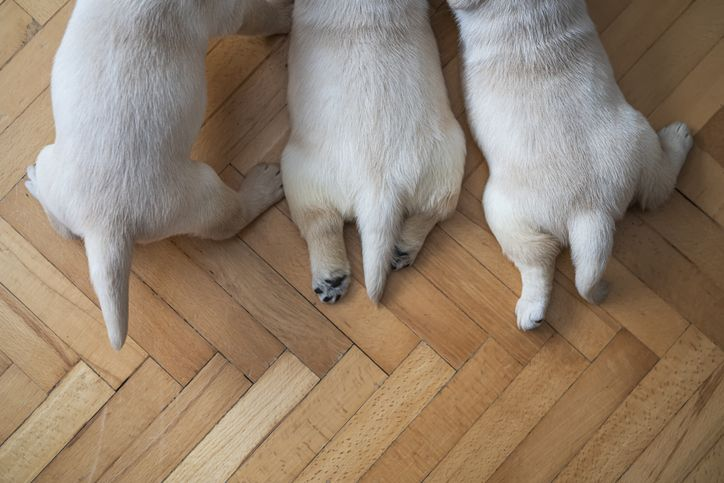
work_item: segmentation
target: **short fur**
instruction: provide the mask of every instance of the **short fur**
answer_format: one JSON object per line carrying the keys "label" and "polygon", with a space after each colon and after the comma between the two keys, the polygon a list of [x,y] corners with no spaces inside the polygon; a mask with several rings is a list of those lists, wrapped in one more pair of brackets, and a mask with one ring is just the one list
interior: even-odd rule
{"label": "short fur", "polygon": [[204,59],[209,37],[236,32],[273,34],[289,30],[290,6],[267,3],[263,0],[78,0],[58,51],[52,71],[52,99],[56,128],[55,144],[44,147],[33,166],[28,167],[27,188],[43,206],[53,227],[63,236],[84,238],[91,279],[101,306],[112,347],[120,349],[126,338],[128,319],[128,287],[133,245],[183,233],[217,240],[231,236],[282,196],[281,177],[277,166],[260,166],[251,171],[238,193],[228,188],[208,165],[190,160],[191,146],[202,124],[206,96]]}
{"label": "short fur", "polygon": [[314,290],[324,302],[334,303],[345,293],[350,281],[350,270],[343,239],[343,223],[356,218],[362,242],[365,281],[369,297],[377,303],[382,295],[390,267],[401,268],[413,262],[433,224],[449,215],[456,205],[464,168],[465,145],[462,131],[451,111],[443,80],[436,43],[428,19],[426,0],[295,0],[289,59],[289,105],[292,133],[282,157],[284,184],[292,215],[309,247]]}
{"label": "short fur", "polygon": [[676,179],[693,141],[686,126],[678,122],[663,129],[657,135],[644,117],[627,103],[615,81],[609,62],[583,0],[449,0],[459,24],[463,48],[466,105],[473,132],[487,160],[491,173],[482,199],[487,220],[503,250],[521,272],[523,287],[516,309],[518,326],[525,331],[537,327],[544,316],[551,292],[555,260],[562,246],[570,245],[580,295],[594,304],[606,297],[607,285],[601,278],[612,250],[614,221],[620,219],[633,200],[646,209],[662,204],[673,191]]}

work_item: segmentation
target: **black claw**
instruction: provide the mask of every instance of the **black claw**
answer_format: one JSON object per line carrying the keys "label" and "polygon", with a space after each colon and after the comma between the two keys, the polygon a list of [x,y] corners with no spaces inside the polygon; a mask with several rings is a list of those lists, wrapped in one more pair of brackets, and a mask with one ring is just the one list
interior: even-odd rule
{"label": "black claw", "polygon": [[325,279],[325,282],[331,286],[332,288],[336,288],[340,286],[343,282],[346,277],[346,275],[345,275],[331,279]]}
{"label": "black claw", "polygon": [[331,299],[332,301],[332,296],[325,296],[322,300],[324,301],[322,302],[326,302],[325,303],[330,301]]}
{"label": "black claw", "polygon": [[321,288],[317,287],[313,289],[316,294],[320,294],[324,291]]}

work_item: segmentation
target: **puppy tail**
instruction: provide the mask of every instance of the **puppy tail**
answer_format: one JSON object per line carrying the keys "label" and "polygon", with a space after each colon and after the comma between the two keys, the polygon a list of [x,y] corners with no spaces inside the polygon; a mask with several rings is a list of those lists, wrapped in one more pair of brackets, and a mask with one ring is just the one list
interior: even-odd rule
{"label": "puppy tail", "polygon": [[128,237],[117,237],[105,235],[89,234],[85,239],[85,247],[88,260],[91,281],[99,300],[109,339],[112,346],[115,350],[120,350],[124,343],[127,335],[128,321],[128,302],[129,280],[133,245],[133,241]]}
{"label": "puppy tail", "polygon": [[402,217],[394,202],[367,202],[364,210],[358,210],[358,222],[361,240],[365,283],[369,298],[375,303],[380,302],[386,283],[387,277],[391,269],[392,258],[396,241],[398,236]]}

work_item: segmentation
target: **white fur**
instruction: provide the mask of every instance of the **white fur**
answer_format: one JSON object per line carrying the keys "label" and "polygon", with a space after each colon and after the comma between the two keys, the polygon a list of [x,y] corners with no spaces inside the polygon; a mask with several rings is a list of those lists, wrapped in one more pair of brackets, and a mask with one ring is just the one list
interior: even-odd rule
{"label": "white fur", "polygon": [[522,274],[523,288],[516,310],[519,328],[526,330],[537,327],[543,318],[550,297],[555,260],[562,246],[569,244],[576,271],[576,286],[583,298],[596,304],[606,296],[606,285],[601,278],[612,249],[614,220],[620,219],[633,200],[645,208],[657,207],[669,196],[692,142],[687,127],[679,122],[664,129],[657,136],[644,117],[626,102],[617,84],[583,0],[450,0],[459,25],[464,51],[466,106],[473,131],[491,169],[483,200],[487,220],[507,256],[514,262]]}
{"label": "white fur", "polygon": [[356,219],[361,236],[367,292],[374,302],[380,300],[391,264],[397,269],[412,263],[430,229],[456,207],[464,166],[465,145],[463,133],[449,106],[435,41],[428,19],[426,2],[422,0],[295,0],[289,59],[289,105],[292,133],[282,157],[284,185],[292,215],[309,247],[314,289],[324,302],[336,302],[349,285],[349,266],[342,234],[343,221]]}
{"label": "white fur", "polygon": [[61,235],[82,237],[85,241],[92,283],[99,298],[111,344],[119,350],[126,338],[128,313],[128,285],[133,243],[151,241],[178,234],[188,234],[218,239],[230,236],[282,196],[279,167],[261,165],[251,172],[238,193],[225,186],[209,165],[189,160],[191,146],[201,126],[205,104],[204,58],[210,36],[229,34],[241,28],[242,33],[279,33],[289,29],[289,6],[271,4],[261,0],[78,0],[55,59],[51,83],[56,132],[55,143],[44,148],[28,171],[27,189],[41,202],[52,224]]}

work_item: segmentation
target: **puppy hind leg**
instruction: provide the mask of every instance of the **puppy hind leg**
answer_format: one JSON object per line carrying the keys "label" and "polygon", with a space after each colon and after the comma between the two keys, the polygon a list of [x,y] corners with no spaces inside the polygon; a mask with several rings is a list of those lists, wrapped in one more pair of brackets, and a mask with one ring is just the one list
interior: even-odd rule
{"label": "puppy hind leg", "polygon": [[250,171],[237,192],[226,186],[211,167],[203,163],[192,162],[190,174],[179,194],[181,200],[175,210],[172,227],[164,236],[183,234],[216,240],[222,240],[232,237],[267,209],[283,197],[281,174],[277,165],[257,165]]}
{"label": "puppy hind leg", "polygon": [[65,225],[49,211],[45,207],[40,200],[36,178],[36,165],[30,165],[27,169],[27,179],[25,183],[26,188],[33,197],[40,202],[52,227],[62,238],[70,240],[78,239],[79,237],[75,234]]}
{"label": "puppy hind leg", "polygon": [[343,233],[344,221],[338,212],[332,209],[306,208],[295,219],[302,235],[306,240],[309,252],[312,275],[312,284],[314,292],[318,295],[321,301],[327,303],[336,303],[346,292],[350,283],[350,265],[347,257]]}
{"label": "puppy hind leg", "polygon": [[601,279],[612,251],[614,230],[614,221],[610,216],[600,213],[587,212],[576,216],[569,220],[568,227],[570,248],[575,271],[575,284],[580,295],[590,303],[598,304],[604,300],[608,292],[608,283]]}
{"label": "puppy hind leg", "polygon": [[404,221],[399,238],[394,248],[394,252],[392,260],[392,269],[399,270],[413,264],[425,240],[430,232],[438,221],[439,217],[437,215],[425,214],[415,214],[410,216]]}
{"label": "puppy hind leg", "polygon": [[693,145],[693,139],[686,124],[677,122],[667,126],[659,131],[658,136],[662,150],[660,155],[652,157],[642,170],[637,196],[639,203],[643,209],[653,209],[664,203],[674,190],[677,178],[688,153]]}

